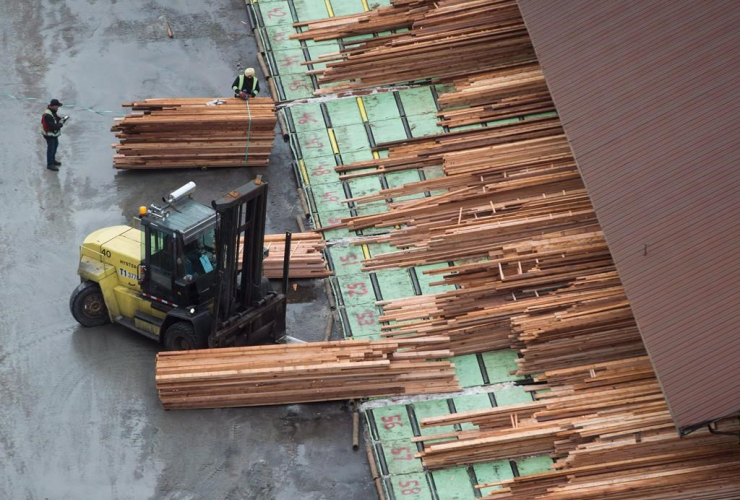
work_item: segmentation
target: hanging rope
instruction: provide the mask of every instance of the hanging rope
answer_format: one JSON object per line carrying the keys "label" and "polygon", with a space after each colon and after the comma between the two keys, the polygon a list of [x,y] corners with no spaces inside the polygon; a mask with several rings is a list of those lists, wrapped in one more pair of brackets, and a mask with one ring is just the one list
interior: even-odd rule
{"label": "hanging rope", "polygon": [[249,146],[250,141],[251,129],[251,111],[249,103],[249,97],[245,98],[248,115],[248,124],[247,137],[245,151],[245,166],[247,166]]}

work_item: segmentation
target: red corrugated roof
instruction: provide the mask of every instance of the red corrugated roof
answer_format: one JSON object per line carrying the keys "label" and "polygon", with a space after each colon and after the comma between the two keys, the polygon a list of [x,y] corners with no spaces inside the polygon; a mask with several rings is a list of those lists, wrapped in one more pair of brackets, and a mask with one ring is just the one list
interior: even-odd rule
{"label": "red corrugated roof", "polygon": [[740,175],[740,2],[712,0],[665,0],[645,2],[630,0],[519,0],[520,8],[580,170],[608,242],[649,353],[677,427],[682,431],[740,412]]}

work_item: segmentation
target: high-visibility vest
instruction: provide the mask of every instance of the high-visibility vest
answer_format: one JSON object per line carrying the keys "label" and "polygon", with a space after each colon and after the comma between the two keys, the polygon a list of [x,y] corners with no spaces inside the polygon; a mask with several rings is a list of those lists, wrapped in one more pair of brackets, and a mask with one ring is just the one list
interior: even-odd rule
{"label": "high-visibility vest", "polygon": [[[239,75],[239,83],[237,91],[242,90],[244,86],[244,83],[245,75],[241,74],[243,75]],[[252,86],[251,93],[255,93],[255,91],[257,84],[257,80],[256,75],[250,78],[252,78]]]}
{"label": "high-visibility vest", "polygon": [[47,131],[45,127],[45,116],[48,115],[52,116],[53,120],[56,122],[54,115],[50,109],[46,109],[43,114],[41,120],[41,132],[43,136],[50,137],[57,137],[61,135],[61,129],[54,131]]}

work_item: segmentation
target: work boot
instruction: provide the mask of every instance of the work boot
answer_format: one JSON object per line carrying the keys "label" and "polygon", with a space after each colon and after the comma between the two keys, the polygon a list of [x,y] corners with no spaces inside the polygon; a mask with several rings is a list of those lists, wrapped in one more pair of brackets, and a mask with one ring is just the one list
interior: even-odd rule
{"label": "work boot", "polygon": [[48,167],[47,165],[47,169],[54,171],[59,171],[59,168],[55,165],[49,165]]}
{"label": "work boot", "polygon": [[62,164],[62,163],[56,160],[54,160],[54,165],[59,166],[63,165]]}

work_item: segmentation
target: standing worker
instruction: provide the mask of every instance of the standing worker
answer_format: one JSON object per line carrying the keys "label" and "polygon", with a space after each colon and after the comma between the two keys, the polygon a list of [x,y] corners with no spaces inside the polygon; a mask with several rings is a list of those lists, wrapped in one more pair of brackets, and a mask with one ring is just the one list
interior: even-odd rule
{"label": "standing worker", "polygon": [[259,91],[259,82],[255,75],[255,70],[252,68],[246,68],[243,75],[238,75],[232,85],[232,89],[234,90],[235,96],[246,100],[250,97],[255,97]]}
{"label": "standing worker", "polygon": [[61,133],[61,129],[69,116],[59,117],[57,113],[62,104],[56,99],[52,99],[42,116],[41,123],[41,132],[47,143],[47,169],[55,171],[59,171],[58,166],[62,165],[55,157],[58,146],[58,138]]}

